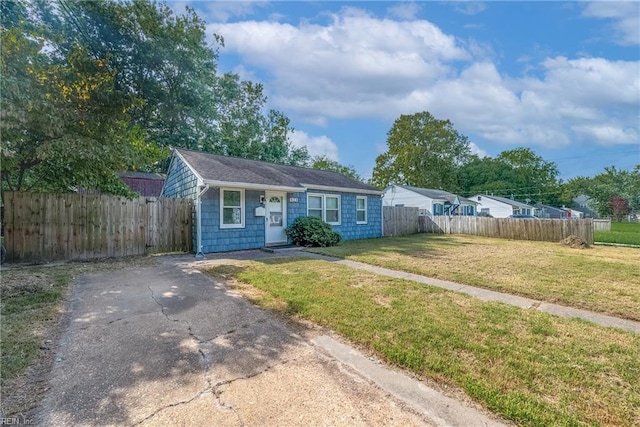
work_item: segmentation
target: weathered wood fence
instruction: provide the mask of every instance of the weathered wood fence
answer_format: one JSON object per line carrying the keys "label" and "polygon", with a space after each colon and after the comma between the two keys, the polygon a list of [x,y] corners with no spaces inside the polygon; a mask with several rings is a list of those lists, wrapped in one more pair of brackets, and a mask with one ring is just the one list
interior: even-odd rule
{"label": "weathered wood fence", "polygon": [[4,243],[7,250],[7,259],[11,262],[33,262],[59,260],[85,260],[99,258],[118,257],[165,252],[187,252],[192,250],[192,220],[193,204],[190,199],[177,199],[146,197],[131,199],[107,195],[52,194],[13,192],[4,192]]}
{"label": "weathered wood fence", "polygon": [[401,207],[383,206],[383,224],[384,236],[395,236],[419,233],[419,228],[418,217],[419,211],[417,207]]}
{"label": "weathered wood fence", "polygon": [[605,219],[593,219],[594,232],[595,231],[610,231],[611,229],[611,218],[607,218]]}
{"label": "weathered wood fence", "polygon": [[384,207],[384,236],[393,236],[420,233],[466,234],[507,239],[545,241],[557,242],[572,235],[581,238],[591,245],[594,241],[593,232],[593,219],[529,219],[507,218],[493,218],[470,216],[418,216],[418,208],[404,207]]}

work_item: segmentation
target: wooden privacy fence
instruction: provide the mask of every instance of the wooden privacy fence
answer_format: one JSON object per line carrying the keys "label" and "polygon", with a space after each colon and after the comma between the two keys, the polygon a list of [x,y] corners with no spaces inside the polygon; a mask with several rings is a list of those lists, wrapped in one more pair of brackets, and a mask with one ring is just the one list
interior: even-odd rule
{"label": "wooden privacy fence", "polygon": [[611,218],[607,218],[605,219],[593,219],[593,223],[594,231],[610,231],[611,229]]}
{"label": "wooden privacy fence", "polygon": [[387,237],[394,236],[419,233],[419,229],[418,216],[419,212],[417,207],[401,207],[383,206],[383,235]]}
{"label": "wooden privacy fence", "polygon": [[166,252],[187,252],[192,250],[192,220],[193,200],[147,197],[141,197],[131,200],[121,197],[106,195],[54,194],[11,192],[4,192],[4,241],[9,262],[26,261],[32,262],[58,260],[84,260],[97,258],[118,257]]}
{"label": "wooden privacy fence", "polygon": [[558,242],[570,236],[575,236],[584,240],[589,244],[593,244],[594,240],[593,233],[593,219],[536,219],[500,218],[492,218],[469,216],[437,216],[433,217],[421,216],[419,220],[419,232],[430,233],[465,234],[519,240],[528,240]]}

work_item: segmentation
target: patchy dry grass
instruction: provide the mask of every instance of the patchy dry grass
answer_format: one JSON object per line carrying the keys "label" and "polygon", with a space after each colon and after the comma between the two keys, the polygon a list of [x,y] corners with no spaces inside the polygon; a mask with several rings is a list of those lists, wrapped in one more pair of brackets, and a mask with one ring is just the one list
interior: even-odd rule
{"label": "patchy dry grass", "polygon": [[348,241],[336,247],[310,249],[310,251],[394,269],[528,297],[541,300],[609,314],[627,319],[640,320],[640,250],[633,248],[605,247],[601,246],[585,249],[574,249],[554,243],[493,239],[474,236],[417,234],[403,237]]}
{"label": "patchy dry grass", "polygon": [[521,425],[607,425],[630,426],[640,424],[640,336],[631,333],[602,327],[580,320],[560,318],[536,311],[530,311],[491,302],[483,302],[468,296],[408,281],[378,276],[324,261],[303,259],[274,259],[216,267],[209,274],[232,276],[245,284],[239,290],[260,305],[283,314],[311,321],[330,328],[374,352],[381,358],[439,383],[457,387],[494,412]]}
{"label": "patchy dry grass", "polygon": [[96,262],[70,263],[47,266],[27,266],[3,268],[1,272],[0,291],[0,384],[2,405],[6,416],[19,413],[28,413],[34,403],[35,384],[25,384],[25,373],[28,367],[36,363],[47,363],[47,358],[51,356],[55,343],[51,342],[53,335],[63,313],[63,301],[69,287],[75,277],[81,274],[135,266],[153,265],[155,261],[150,257],[138,257],[124,260],[111,260]]}

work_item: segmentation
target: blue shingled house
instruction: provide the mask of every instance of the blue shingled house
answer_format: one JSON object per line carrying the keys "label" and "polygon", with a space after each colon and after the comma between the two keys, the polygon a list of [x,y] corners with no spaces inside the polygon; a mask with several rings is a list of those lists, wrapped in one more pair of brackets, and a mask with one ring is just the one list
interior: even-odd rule
{"label": "blue shingled house", "polygon": [[257,248],[288,244],[284,229],[300,216],[313,216],[323,219],[346,240],[382,237],[382,192],[361,182],[333,172],[283,165],[181,149],[173,149],[171,161],[162,192],[163,197],[194,198],[194,245],[197,257],[205,253]]}

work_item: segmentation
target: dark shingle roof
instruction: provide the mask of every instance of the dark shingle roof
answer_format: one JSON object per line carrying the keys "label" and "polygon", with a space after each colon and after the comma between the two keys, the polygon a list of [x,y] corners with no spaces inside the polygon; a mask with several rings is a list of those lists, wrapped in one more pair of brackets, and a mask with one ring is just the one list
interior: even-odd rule
{"label": "dark shingle roof", "polygon": [[399,187],[401,187],[419,194],[432,199],[439,199],[448,201],[451,203],[455,202],[457,197],[461,202],[466,202],[470,203],[477,204],[476,202],[458,196],[452,193],[443,190],[429,189],[422,188],[405,185],[395,184]]}
{"label": "dark shingle roof", "polygon": [[247,159],[213,154],[183,149],[175,149],[200,176],[206,181],[253,184],[297,188],[320,186],[332,187],[370,192],[379,192],[376,188],[338,173],[307,168],[283,165]]}

